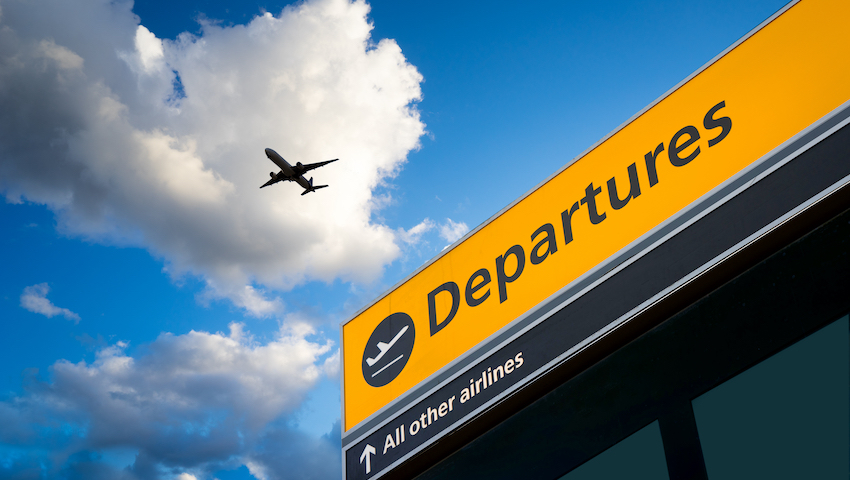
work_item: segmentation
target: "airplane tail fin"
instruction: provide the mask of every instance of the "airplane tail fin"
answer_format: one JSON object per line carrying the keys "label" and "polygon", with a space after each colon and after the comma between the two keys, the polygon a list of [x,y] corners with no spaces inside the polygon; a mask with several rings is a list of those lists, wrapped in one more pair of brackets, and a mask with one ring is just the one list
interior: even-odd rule
{"label": "airplane tail fin", "polygon": [[324,188],[329,186],[327,185],[320,185],[316,186],[313,186],[309,189],[307,189],[301,194],[302,196],[308,193],[313,192],[319,189]]}
{"label": "airplane tail fin", "polygon": [[311,177],[309,181],[310,187],[304,190],[301,194],[302,196],[319,189],[324,188],[329,186],[327,185],[323,185],[313,186],[313,178]]}

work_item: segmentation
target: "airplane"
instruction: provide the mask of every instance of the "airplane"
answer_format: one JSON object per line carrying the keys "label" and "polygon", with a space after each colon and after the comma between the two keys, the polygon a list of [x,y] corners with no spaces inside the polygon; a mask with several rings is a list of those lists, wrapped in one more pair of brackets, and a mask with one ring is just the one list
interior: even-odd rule
{"label": "airplane", "polygon": [[259,188],[263,188],[281,181],[293,181],[299,184],[304,190],[301,194],[302,196],[306,194],[328,186],[329,185],[320,185],[314,186],[312,176],[308,181],[303,175],[304,173],[327,164],[339,160],[337,159],[304,165],[298,161],[295,166],[291,165],[276,152],[270,148],[266,148],[265,152],[268,158],[278,166],[281,170],[277,174],[270,172],[271,179]]}
{"label": "airplane", "polygon": [[[376,343],[379,350],[379,354],[373,358],[367,358],[366,362],[370,367],[375,365],[385,354],[404,334],[408,330],[408,326],[406,324],[395,336],[389,343],[380,342]],[[393,363],[399,359],[397,359],[390,363]]]}

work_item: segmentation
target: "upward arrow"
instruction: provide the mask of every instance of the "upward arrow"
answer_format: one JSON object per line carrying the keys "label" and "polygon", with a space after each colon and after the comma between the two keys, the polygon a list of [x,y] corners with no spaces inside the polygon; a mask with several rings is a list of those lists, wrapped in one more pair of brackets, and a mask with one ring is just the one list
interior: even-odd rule
{"label": "upward arrow", "polygon": [[360,457],[360,461],[361,465],[364,461],[365,457],[366,467],[365,473],[368,474],[371,472],[371,464],[370,460],[372,455],[376,454],[376,449],[368,443]]}

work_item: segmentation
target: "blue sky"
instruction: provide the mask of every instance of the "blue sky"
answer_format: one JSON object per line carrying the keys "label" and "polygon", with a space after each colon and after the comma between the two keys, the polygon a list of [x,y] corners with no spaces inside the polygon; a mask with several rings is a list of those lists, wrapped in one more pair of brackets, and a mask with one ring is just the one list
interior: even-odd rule
{"label": "blue sky", "polygon": [[[341,0],[310,0],[286,9],[283,2],[182,1],[92,2],[0,0],[0,190],[5,200],[0,206],[0,320],[0,478],[339,478],[338,324],[460,236],[529,190],[782,7],[783,1],[643,2],[373,2],[353,5]],[[317,181],[332,187],[301,198],[292,184],[258,190],[272,166],[262,154],[270,146],[292,161],[310,162],[339,157],[343,160],[313,172]]]}

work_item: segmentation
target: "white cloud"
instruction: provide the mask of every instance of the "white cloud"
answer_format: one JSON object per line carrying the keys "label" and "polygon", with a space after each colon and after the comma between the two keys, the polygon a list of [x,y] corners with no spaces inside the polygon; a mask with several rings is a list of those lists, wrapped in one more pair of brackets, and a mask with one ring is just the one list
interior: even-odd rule
{"label": "white cloud", "polygon": [[323,364],[323,370],[326,375],[331,378],[338,378],[340,370],[340,350],[337,349],[334,354],[327,358]]}
{"label": "white cloud", "polygon": [[278,297],[269,298],[269,294],[266,290],[248,285],[238,285],[226,284],[223,288],[218,286],[214,280],[208,278],[207,287],[201,294],[197,295],[197,299],[203,304],[207,304],[212,300],[219,298],[227,298],[237,306],[243,308],[248,315],[260,318],[282,314],[284,307],[282,300]]}
{"label": "white cloud", "polygon": [[[0,190],[9,202],[26,200],[47,205],[55,212],[61,231],[104,243],[141,246],[163,260],[172,276],[199,275],[208,283],[207,296],[224,296],[257,317],[278,313],[282,304],[272,293],[312,280],[369,282],[379,277],[384,267],[400,255],[398,232],[373,220],[375,209],[387,203],[387,195],[374,192],[397,173],[425,130],[414,104],[421,99],[421,75],[406,60],[394,40],[373,41],[367,6],[363,1],[311,0],[254,18],[247,25],[225,26],[205,24],[199,37],[183,33],[176,41],[162,40],[136,21],[130,1],[68,2],[64,0],[4,0],[0,28]],[[340,161],[312,172],[318,182],[332,187],[303,197],[293,183],[258,189],[275,167],[262,152],[270,146],[290,161],[311,162],[340,157]]]}
{"label": "white cloud", "polygon": [[41,314],[51,318],[54,316],[61,315],[68,319],[78,323],[81,319],[79,315],[66,308],[61,308],[56,306],[49,300],[46,297],[50,289],[48,283],[42,283],[24,288],[23,292],[20,298],[20,306],[31,312]]}
{"label": "white cloud", "polygon": [[[326,449],[316,453],[334,458],[334,472],[338,467],[338,430],[333,441],[311,438],[286,426],[287,415],[296,411],[310,389],[323,377],[334,357],[338,362],[338,350],[327,359],[333,346],[331,341],[310,341],[317,333],[305,323],[284,324],[273,340],[261,345],[239,323],[233,323],[229,334],[192,331],[184,335],[163,334],[151,344],[141,346],[135,356],[128,355],[128,344],[119,342],[99,350],[93,363],[58,361],[51,368],[51,382],[28,381],[25,394],[0,402],[0,443],[17,445],[24,451],[47,444],[53,445],[52,460],[45,462],[43,474],[54,478],[62,467],[80,462],[70,452],[107,452],[117,449],[138,451],[129,470],[138,478],[206,478],[218,469],[248,465],[252,471],[264,471],[267,478],[288,478],[289,472],[312,465],[313,458],[294,461],[300,456],[309,457],[307,446]],[[278,454],[288,456],[294,463],[285,468],[264,457],[264,444],[274,444]],[[0,462],[0,477],[14,472],[14,459],[4,458]]]}
{"label": "white cloud", "polygon": [[453,243],[462,237],[469,231],[469,227],[463,222],[455,222],[448,218],[447,218],[445,223],[439,227],[440,237],[449,242],[449,244]]}
{"label": "white cloud", "polygon": [[[250,463],[246,463],[251,474],[262,480],[317,479],[339,479],[341,462],[340,443],[341,433],[338,421],[330,433],[319,439],[308,437],[295,430],[280,427],[264,436],[262,446],[252,453]],[[291,448],[295,444],[300,448]]]}
{"label": "white cloud", "polygon": [[38,52],[44,57],[54,61],[60,69],[69,70],[81,69],[83,65],[83,59],[72,51],[62,46],[56,45],[52,39],[45,39],[40,42],[38,46]]}
{"label": "white cloud", "polygon": [[135,47],[142,64],[146,72],[159,70],[165,66],[163,42],[159,39],[143,25],[139,25],[136,32],[135,39]]}
{"label": "white cloud", "polygon": [[407,230],[400,228],[397,230],[396,234],[399,240],[405,244],[410,245],[415,245],[420,242],[424,234],[432,230],[437,225],[427,217],[422,222]]}
{"label": "white cloud", "polygon": [[268,480],[269,478],[266,467],[263,463],[255,462],[250,460],[246,462],[246,466],[249,470],[250,474],[259,480]]}

